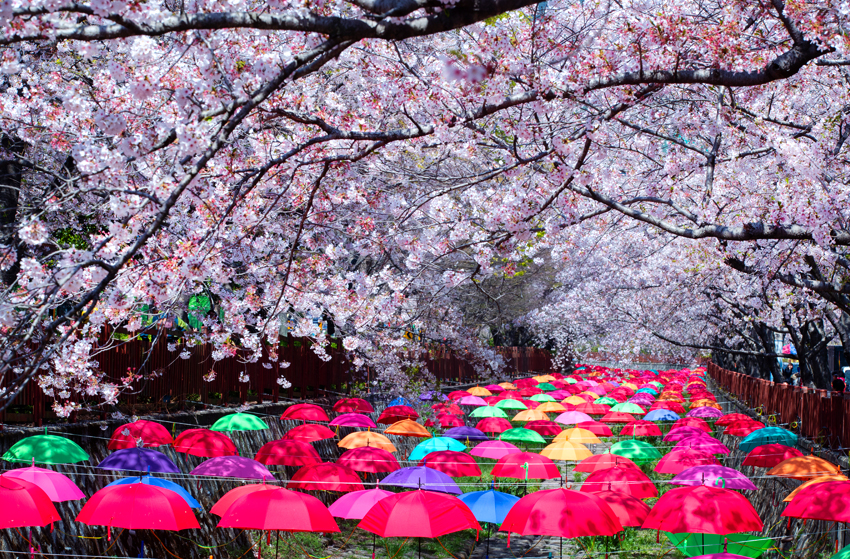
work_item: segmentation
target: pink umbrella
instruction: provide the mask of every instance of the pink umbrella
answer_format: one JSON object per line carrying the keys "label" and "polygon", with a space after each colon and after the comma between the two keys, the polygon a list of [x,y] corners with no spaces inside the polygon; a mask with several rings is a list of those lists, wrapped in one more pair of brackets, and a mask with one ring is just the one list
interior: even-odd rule
{"label": "pink umbrella", "polygon": [[492,393],[500,393],[505,391],[505,388],[502,387],[498,385],[492,384],[490,385],[485,386],[486,389]]}
{"label": "pink umbrella", "polygon": [[561,414],[555,418],[555,422],[567,425],[580,423],[593,420],[590,416],[584,413],[576,411],[568,411]]}
{"label": "pink umbrella", "polygon": [[329,510],[333,516],[340,518],[351,519],[362,519],[377,502],[395,493],[376,488],[375,489],[356,491],[345,494],[330,505]]}
{"label": "pink umbrella", "polygon": [[4,473],[2,477],[20,479],[34,484],[45,492],[52,502],[60,502],[83,499],[85,496],[79,488],[67,477],[57,472],[34,466],[16,469]]}
{"label": "pink umbrella", "polygon": [[216,477],[223,477],[245,479],[252,479],[275,480],[274,476],[260,463],[254,460],[248,458],[237,456],[223,456],[210,459],[202,463],[189,473],[192,475]]}
{"label": "pink umbrella", "polygon": [[470,455],[497,460],[508,455],[522,452],[518,447],[508,442],[495,440],[497,441],[486,441],[479,444],[469,451]]}
{"label": "pink umbrella", "polygon": [[460,399],[458,403],[461,405],[478,406],[486,406],[487,402],[483,398],[476,396],[468,395],[470,396],[465,396]]}
{"label": "pink umbrella", "polygon": [[682,440],[675,445],[674,449],[681,449],[690,448],[714,454],[729,454],[730,450],[724,445],[715,439],[704,435],[699,437],[695,436]]}
{"label": "pink umbrella", "polygon": [[368,416],[356,413],[345,413],[334,418],[328,425],[338,427],[342,426],[347,427],[372,428],[376,428],[375,422],[370,418]]}
{"label": "pink umbrella", "polygon": [[706,432],[696,427],[685,426],[687,427],[680,427],[671,429],[663,439],[664,442],[677,442],[695,436],[701,436],[706,435]]}

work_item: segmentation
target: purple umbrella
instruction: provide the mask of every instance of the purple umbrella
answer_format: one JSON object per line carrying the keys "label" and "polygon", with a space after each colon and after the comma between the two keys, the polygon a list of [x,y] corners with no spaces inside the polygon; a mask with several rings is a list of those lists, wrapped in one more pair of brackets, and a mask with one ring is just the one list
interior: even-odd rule
{"label": "purple umbrella", "polygon": [[584,413],[575,411],[569,411],[562,413],[553,420],[558,423],[567,425],[580,423],[593,420],[590,416]]}
{"label": "purple umbrella", "polygon": [[705,485],[723,487],[727,489],[748,490],[756,490],[757,488],[745,475],[735,469],[718,465],[703,465],[685,469],[668,482],[672,484],[692,486]]}
{"label": "purple umbrella", "polygon": [[96,467],[103,469],[115,470],[146,471],[166,473],[179,473],[177,466],[164,454],[158,451],[145,448],[131,448],[114,451]]}
{"label": "purple umbrella", "polygon": [[363,428],[376,428],[376,425],[372,419],[365,415],[354,413],[345,413],[334,418],[328,425],[332,426],[358,427]]}
{"label": "purple umbrella", "polygon": [[463,493],[452,478],[438,470],[424,466],[403,468],[393,472],[378,483],[383,486],[392,486],[428,490],[459,495]]}
{"label": "purple umbrella", "polygon": [[461,427],[455,427],[448,430],[442,435],[445,437],[449,437],[461,441],[469,440],[472,441],[487,441],[491,439],[483,432],[475,428],[466,426]]}
{"label": "purple umbrella", "polygon": [[469,396],[465,396],[460,399],[459,402],[460,405],[478,406],[486,406],[487,402],[480,397],[471,395]]}
{"label": "purple umbrella", "polygon": [[690,448],[713,454],[729,454],[730,450],[724,445],[715,439],[706,435],[701,436],[693,436],[679,441],[674,447],[674,449],[681,449]]}
{"label": "purple umbrella", "polygon": [[687,426],[671,429],[670,431],[663,439],[664,442],[676,442],[695,436],[708,436],[703,430],[696,427]]}
{"label": "purple umbrella", "polygon": [[508,442],[502,441],[487,441],[479,444],[469,451],[469,455],[497,460],[509,454],[521,453],[522,451],[516,446]]}
{"label": "purple umbrella", "polygon": [[441,392],[437,391],[429,391],[420,395],[420,400],[429,401],[435,399],[442,401],[448,400],[447,396]]}
{"label": "purple umbrella", "polygon": [[223,477],[245,479],[254,479],[275,480],[274,476],[268,471],[264,465],[254,460],[248,458],[237,456],[222,456],[207,460],[190,472],[191,475],[215,477]]}
{"label": "purple umbrella", "polygon": [[686,414],[686,417],[709,418],[718,418],[724,415],[722,411],[715,408],[705,406],[707,407],[698,407],[691,410]]}

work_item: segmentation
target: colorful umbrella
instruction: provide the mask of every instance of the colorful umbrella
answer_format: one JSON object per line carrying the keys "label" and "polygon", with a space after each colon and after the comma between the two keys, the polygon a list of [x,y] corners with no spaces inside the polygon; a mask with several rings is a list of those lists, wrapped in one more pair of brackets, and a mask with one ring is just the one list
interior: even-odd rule
{"label": "colorful umbrella", "polygon": [[49,496],[38,485],[22,479],[12,479],[5,476],[0,476],[0,502],[2,502],[2,512],[0,512],[0,529],[36,526],[43,526],[61,520]]}
{"label": "colorful umbrella", "polygon": [[254,460],[248,458],[237,456],[224,456],[210,459],[202,463],[190,472],[191,475],[199,476],[218,477],[245,479],[254,479],[273,480],[274,476],[260,463]]}
{"label": "colorful umbrella", "polygon": [[735,469],[718,465],[702,465],[688,468],[676,475],[673,479],[669,481],[670,484],[691,486],[704,485],[721,486],[729,489],[744,490],[755,490],[758,488],[744,475]]}
{"label": "colorful umbrella", "polygon": [[480,468],[473,458],[469,455],[461,452],[453,451],[438,451],[430,453],[418,463],[418,466],[426,466],[437,470],[451,477],[480,477],[482,473]]}
{"label": "colorful umbrella", "polygon": [[359,447],[345,451],[337,460],[337,464],[344,466],[358,472],[379,473],[384,473],[398,470],[400,466],[396,458],[389,452],[380,448],[366,446],[368,447]]}
{"label": "colorful umbrella", "polygon": [[787,430],[777,427],[768,427],[754,431],[747,436],[739,443],[739,449],[744,452],[749,452],[758,446],[776,443],[792,447],[796,446],[797,442],[797,435]]}
{"label": "colorful umbrella", "polygon": [[806,456],[792,457],[778,464],[768,471],[767,475],[790,478],[805,481],[819,476],[836,475],[841,474],[841,469],[837,466],[819,457],[818,456]]}
{"label": "colorful umbrella", "polygon": [[234,413],[222,417],[215,422],[209,429],[222,432],[241,431],[262,430],[268,429],[268,425],[260,418],[254,415],[243,413]]}
{"label": "colorful umbrella", "polygon": [[705,406],[701,407],[692,408],[686,415],[686,417],[705,418],[718,418],[723,415],[722,411],[713,407]]}
{"label": "colorful umbrella", "polygon": [[288,407],[284,410],[281,416],[280,420],[296,420],[309,421],[328,422],[329,419],[325,411],[317,405],[308,403],[299,403]]}
{"label": "colorful umbrella", "polygon": [[532,430],[545,437],[554,436],[562,432],[562,426],[552,421],[546,420],[533,420],[535,421],[530,421],[526,424],[526,428]]}
{"label": "colorful umbrella", "polygon": [[375,422],[367,416],[357,413],[345,413],[335,417],[328,425],[336,427],[348,427],[371,428],[376,428]]}
{"label": "colorful umbrella", "polygon": [[505,456],[522,452],[519,448],[512,444],[504,441],[487,441],[479,444],[472,448],[469,453],[474,456],[497,460]]}
{"label": "colorful umbrella", "polygon": [[408,460],[412,462],[419,461],[429,453],[434,452],[447,450],[458,451],[462,451],[466,449],[465,445],[455,439],[446,437],[435,437],[426,440],[416,446],[409,455]]}
{"label": "colorful umbrella", "polygon": [[617,491],[639,499],[658,497],[658,492],[651,480],[638,468],[623,464],[609,468],[596,470],[589,475],[581,485],[580,491],[590,493],[597,493],[603,491]]}
{"label": "colorful umbrella", "polygon": [[184,499],[176,492],[153,485],[141,483],[107,486],[94,494],[86,503],[75,520],[88,525],[97,525],[130,529],[180,530],[200,527],[191,509]]}
{"label": "colorful umbrella", "polygon": [[394,423],[384,430],[385,434],[400,436],[407,436],[421,438],[430,438],[432,435],[424,426],[410,419],[404,419]]}
{"label": "colorful umbrella", "polygon": [[522,452],[506,455],[499,459],[493,467],[491,474],[494,477],[504,477],[522,480],[531,479],[553,479],[561,477],[560,471],[551,459],[534,453]]}
{"label": "colorful umbrella", "polygon": [[179,473],[180,471],[174,463],[164,454],[154,450],[142,448],[130,448],[115,451],[96,466],[101,469],[116,470],[143,471],[149,471],[165,473]]}
{"label": "colorful umbrella", "polygon": [[383,486],[389,486],[402,487],[416,489],[422,489],[458,495],[462,492],[455,482],[446,474],[435,469],[424,466],[402,468],[390,474],[378,483]]}
{"label": "colorful umbrella", "polygon": [[839,522],[850,522],[850,481],[831,481],[811,485],[798,493],[780,515],[786,517]]}
{"label": "colorful umbrella", "polygon": [[458,402],[459,405],[474,406],[487,406],[487,402],[479,396],[468,395],[459,399]]}
{"label": "colorful umbrella", "polygon": [[546,414],[535,409],[527,409],[529,410],[524,410],[515,415],[512,419],[512,421],[522,422],[537,421],[548,421],[548,417]]}
{"label": "colorful umbrella", "polygon": [[773,546],[775,542],[770,538],[754,537],[749,534],[727,534],[723,535],[707,534],[675,534],[664,532],[667,537],[685,556],[695,559],[750,559],[757,558]]}
{"label": "colorful umbrella", "polygon": [[461,427],[465,425],[464,421],[458,417],[454,415],[448,414],[439,414],[438,417],[438,422],[442,428],[457,427]]}
{"label": "colorful umbrella", "polygon": [[377,502],[357,526],[362,529],[382,537],[417,537],[436,538],[448,533],[469,529],[480,531],[480,526],[469,507],[456,497],[442,493],[418,490],[409,492],[398,493]]}
{"label": "colorful umbrella", "polygon": [[281,488],[275,488],[268,491],[261,491],[249,493],[234,501],[222,516],[217,527],[224,527],[260,530],[281,530],[289,532],[339,532],[338,526],[325,505],[315,497]]}
{"label": "colorful umbrella", "polygon": [[472,411],[469,416],[475,418],[496,418],[507,419],[508,415],[500,408],[495,406],[481,406]]}
{"label": "colorful umbrella", "polygon": [[117,485],[123,485],[137,483],[142,483],[159,487],[177,493],[187,504],[191,509],[202,509],[200,503],[189,494],[187,490],[175,483],[161,478],[157,478],[147,475],[148,476],[123,478],[109,483],[106,487]]}
{"label": "colorful umbrella", "polygon": [[786,446],[782,444],[775,443],[758,446],[749,451],[742,464],[742,465],[756,467],[771,468],[788,459],[795,457],[802,457],[803,453],[795,448]]}
{"label": "colorful umbrella", "polygon": [[805,482],[796,488],[783,499],[784,502],[791,502],[796,495],[805,488],[815,484],[830,481],[848,481],[850,478],[840,474],[836,475],[819,476],[811,479]]}
{"label": "colorful umbrella", "polygon": [[597,497],[603,500],[613,511],[622,526],[627,527],[637,527],[642,525],[650,511],[650,507],[642,501],[632,496],[622,492],[606,490],[592,493]]}
{"label": "colorful umbrella", "polygon": [[641,468],[634,462],[626,457],[607,453],[592,456],[584,460],[575,466],[574,471],[587,473],[602,470],[620,465],[631,467],[639,470]]}
{"label": "colorful umbrella", "polygon": [[551,460],[566,461],[572,461],[579,462],[593,455],[583,444],[566,440],[562,440],[550,444],[540,451],[540,455],[550,458]]}
{"label": "colorful umbrella", "polygon": [[493,417],[483,419],[476,424],[475,428],[486,433],[501,433],[513,427],[507,419],[494,417]]}
{"label": "colorful umbrella", "polygon": [[231,439],[226,434],[206,429],[191,429],[181,432],[173,443],[175,452],[185,453],[194,456],[205,457],[231,456],[238,454],[237,448]]}
{"label": "colorful umbrella", "polygon": [[460,427],[455,427],[444,432],[443,436],[446,437],[455,439],[459,441],[485,441],[490,439],[486,434],[479,429],[465,426],[458,426]]}
{"label": "colorful umbrella", "polygon": [[740,413],[730,413],[723,416],[716,420],[715,425],[720,426],[725,426],[733,422],[741,420],[753,420],[750,416]]}
{"label": "colorful umbrella", "polygon": [[318,491],[338,491],[342,492],[357,491],[364,489],[359,476],[354,470],[343,465],[332,463],[324,463],[315,465],[302,467],[292,477],[288,485],[288,488]]}
{"label": "colorful umbrella", "polygon": [[681,418],[674,412],[670,410],[661,408],[657,408],[650,411],[644,416],[644,419],[650,421],[675,421]]}
{"label": "colorful umbrella", "polygon": [[706,435],[699,436],[693,436],[680,441],[674,446],[673,450],[690,448],[713,454],[729,454],[730,450],[724,445],[717,440]]}
{"label": "colorful umbrella", "polygon": [[629,458],[634,462],[638,464],[642,464],[654,461],[660,459],[661,455],[655,447],[642,441],[632,440],[624,440],[618,442],[611,446],[610,453],[615,454]]}
{"label": "colorful umbrella", "polygon": [[720,464],[711,453],[696,449],[674,449],[662,457],[654,469],[655,472],[666,474],[678,474],[691,467]]}
{"label": "colorful umbrella", "polygon": [[345,398],[336,402],[333,407],[334,411],[341,413],[351,412],[370,413],[374,412],[374,408],[367,401],[360,398]]}
{"label": "colorful umbrella", "polygon": [[2,457],[4,461],[31,463],[34,459],[34,463],[49,464],[66,464],[77,463],[89,460],[89,455],[78,445],[69,439],[47,434],[28,437],[21,440],[14,444]]}
{"label": "colorful umbrella", "polygon": [[604,415],[600,420],[601,422],[610,424],[619,423],[631,423],[636,421],[636,418],[630,414],[627,413],[611,411]]}
{"label": "colorful umbrella", "polygon": [[572,425],[584,422],[593,421],[589,415],[578,411],[567,411],[556,417],[554,421],[564,425]]}
{"label": "colorful umbrella", "polygon": [[724,434],[733,436],[744,437],[757,430],[765,427],[764,423],[757,421],[749,420],[747,421],[737,421],[730,424],[724,429]]}
{"label": "colorful umbrella", "polygon": [[594,421],[579,422],[574,426],[577,428],[589,431],[598,437],[608,437],[613,436],[611,429],[606,425],[600,422]]}
{"label": "colorful umbrella", "polygon": [[565,440],[575,443],[584,444],[600,444],[601,442],[593,432],[582,428],[570,428],[572,429],[567,429],[561,432],[554,438],[553,442],[559,442]]}
{"label": "colorful umbrella", "polygon": [[336,434],[326,426],[315,424],[303,424],[295,427],[283,434],[283,439],[299,440],[310,443],[315,441],[335,438]]}
{"label": "colorful umbrella", "polygon": [[290,439],[281,439],[267,443],[260,448],[255,456],[254,460],[265,465],[303,466],[317,464],[323,462],[316,450],[310,444],[300,440]]}
{"label": "colorful umbrella", "polygon": [[749,501],[740,494],[731,490],[707,486],[697,486],[672,489],[662,495],[650,512],[641,528],[660,530],[677,533],[690,533],[727,534],[739,532],[760,531],[764,528],[763,523]]}
{"label": "colorful umbrella", "polygon": [[336,444],[342,448],[350,449],[355,448],[369,446],[380,448],[390,452],[396,452],[395,446],[391,443],[389,439],[382,434],[369,431],[352,432]]}
{"label": "colorful umbrella", "polygon": [[486,522],[494,524],[501,524],[512,507],[519,501],[518,497],[491,489],[490,490],[465,493],[459,496],[459,499],[465,503],[470,509],[475,517],[480,522]]}
{"label": "colorful umbrella", "polygon": [[707,433],[711,433],[711,428],[704,419],[692,417],[683,417],[675,422],[671,428],[671,430],[681,427],[694,427],[699,429]]}
{"label": "colorful umbrella", "polygon": [[524,410],[529,407],[524,403],[522,401],[510,399],[505,399],[497,402],[495,405],[496,408],[504,410]]}
{"label": "colorful umbrella", "polygon": [[[139,420],[120,426],[114,431],[110,440],[107,446],[108,450],[114,450],[132,448],[136,448],[137,446],[154,447],[172,444],[174,440],[171,435],[165,427],[155,422],[143,420]],[[141,440],[142,444],[138,445],[137,440]]]}
{"label": "colorful umbrella", "polygon": [[258,491],[264,491],[277,489],[278,487],[274,485],[263,484],[255,484],[241,485],[229,491],[216,502],[210,510],[210,513],[221,517],[234,502],[243,496],[250,493]]}
{"label": "colorful umbrella", "polygon": [[377,421],[379,423],[390,425],[404,419],[416,420],[420,416],[412,407],[404,405],[397,405],[386,408],[380,415]]}
{"label": "colorful umbrella", "polygon": [[666,442],[676,442],[693,437],[708,436],[705,431],[702,430],[697,427],[685,426],[683,427],[673,428],[664,436],[663,441]]}
{"label": "colorful umbrella", "polygon": [[523,428],[512,428],[501,433],[498,438],[503,441],[540,444],[545,444],[546,442],[541,435],[531,430]]}
{"label": "colorful umbrella", "polygon": [[34,484],[44,491],[52,502],[61,502],[82,499],[86,497],[73,481],[69,478],[54,471],[34,466],[16,469],[8,471],[2,474],[2,477],[25,481]]}
{"label": "colorful umbrella", "polygon": [[662,433],[659,427],[650,421],[643,420],[640,420],[624,425],[620,433],[621,436],[657,437],[661,437]]}
{"label": "colorful umbrella", "polygon": [[330,505],[329,510],[333,517],[349,519],[362,519],[377,502],[395,494],[392,492],[375,488],[373,489],[351,492],[345,494]]}

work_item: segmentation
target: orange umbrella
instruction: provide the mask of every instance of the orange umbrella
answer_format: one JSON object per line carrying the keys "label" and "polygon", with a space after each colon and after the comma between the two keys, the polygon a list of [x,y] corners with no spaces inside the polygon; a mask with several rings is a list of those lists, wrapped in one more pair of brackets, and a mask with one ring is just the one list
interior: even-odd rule
{"label": "orange umbrella", "polygon": [[383,449],[389,452],[395,452],[397,450],[388,438],[383,435],[369,431],[362,431],[349,434],[338,443],[338,446],[348,449],[356,448],[366,446],[371,446]]}
{"label": "orange umbrella", "polygon": [[481,397],[484,396],[491,396],[492,392],[485,388],[480,386],[475,386],[475,387],[468,389],[467,392],[472,395]]}
{"label": "orange umbrella", "polygon": [[506,390],[516,390],[517,386],[511,383],[507,382],[503,382],[498,384],[498,385]]}
{"label": "orange umbrella", "polygon": [[838,475],[824,475],[813,478],[805,482],[790,493],[783,501],[786,502],[791,502],[794,497],[802,490],[807,487],[815,484],[830,481],[849,481],[846,476],[840,474]]}
{"label": "orange umbrella", "polygon": [[541,450],[540,455],[544,456],[552,460],[565,461],[581,461],[592,456],[592,453],[582,444],[565,440],[554,442]]}
{"label": "orange umbrella", "polygon": [[537,407],[536,410],[542,412],[549,412],[558,413],[567,411],[567,408],[561,404],[556,402],[544,402]]}
{"label": "orange umbrella", "polygon": [[720,410],[722,410],[721,406],[714,401],[705,399],[697,400],[691,402],[690,408],[703,407],[711,407]]}
{"label": "orange umbrella", "polygon": [[524,410],[515,415],[512,419],[512,421],[516,421],[523,422],[541,420],[549,420],[549,417],[543,412],[536,409],[527,409],[529,410]]}
{"label": "orange umbrella", "polygon": [[580,428],[571,428],[563,431],[554,438],[553,442],[557,442],[565,440],[575,443],[586,444],[601,444],[601,442],[597,436],[592,432],[586,429]]}
{"label": "orange umbrella", "polygon": [[822,476],[837,475],[842,474],[839,467],[821,458],[814,456],[801,456],[791,458],[779,463],[766,473],[770,475],[795,479],[803,481]]}
{"label": "orange umbrella", "polygon": [[551,375],[547,374],[545,375],[540,375],[532,377],[533,379],[539,383],[548,382],[552,380],[557,380]]}
{"label": "orange umbrella", "polygon": [[575,395],[573,395],[563,400],[562,403],[576,405],[588,403],[585,399]]}
{"label": "orange umbrella", "polygon": [[424,426],[410,419],[404,419],[393,424],[384,431],[385,434],[423,438],[430,438],[432,435]]}

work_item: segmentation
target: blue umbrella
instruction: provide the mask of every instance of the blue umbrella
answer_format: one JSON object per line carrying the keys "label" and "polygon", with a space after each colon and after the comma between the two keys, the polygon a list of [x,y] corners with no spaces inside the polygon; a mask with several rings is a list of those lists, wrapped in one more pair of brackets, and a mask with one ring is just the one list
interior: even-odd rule
{"label": "blue umbrella", "polygon": [[480,522],[487,522],[499,525],[503,522],[506,516],[515,503],[519,501],[519,497],[490,489],[490,490],[465,493],[459,496],[459,499],[463,501],[470,509],[475,517]]}
{"label": "blue umbrella", "polygon": [[177,466],[164,454],[154,450],[143,448],[120,449],[111,454],[96,467],[103,469],[119,470],[142,471],[168,473],[179,473]]}
{"label": "blue umbrella", "polygon": [[451,477],[435,469],[424,466],[418,467],[412,467],[402,468],[393,472],[378,483],[383,486],[392,486],[428,490],[459,495],[463,493]]}
{"label": "blue umbrella", "polygon": [[413,406],[413,402],[403,397],[397,397],[388,403],[387,407],[397,406],[402,405]]}
{"label": "blue umbrella", "polygon": [[446,431],[443,436],[455,439],[461,441],[469,440],[472,441],[483,441],[490,440],[488,436],[483,432],[475,428],[466,426],[452,428]]}
{"label": "blue umbrella", "polygon": [[409,461],[415,462],[420,460],[425,457],[428,453],[447,450],[456,451],[462,451],[466,450],[465,445],[455,439],[447,437],[436,437],[427,439],[415,447],[408,458]]}
{"label": "blue umbrella", "polygon": [[139,482],[163,488],[174,492],[181,496],[192,509],[202,509],[200,503],[193,498],[185,489],[177,484],[161,478],[156,478],[148,475],[141,477],[135,477],[123,478],[108,484],[108,486],[137,483]]}
{"label": "blue umbrella", "polygon": [[679,415],[674,412],[670,410],[664,409],[656,409],[651,411],[644,416],[644,419],[648,421],[675,421],[680,419]]}

